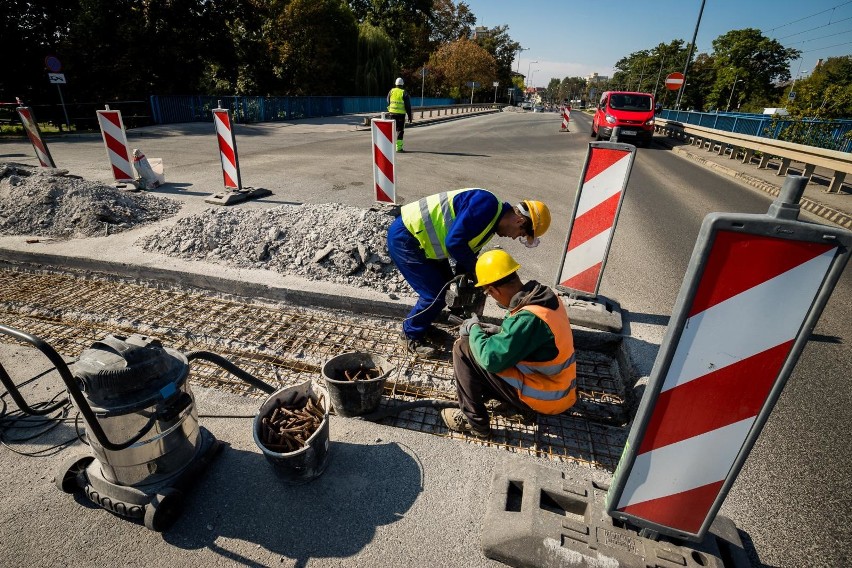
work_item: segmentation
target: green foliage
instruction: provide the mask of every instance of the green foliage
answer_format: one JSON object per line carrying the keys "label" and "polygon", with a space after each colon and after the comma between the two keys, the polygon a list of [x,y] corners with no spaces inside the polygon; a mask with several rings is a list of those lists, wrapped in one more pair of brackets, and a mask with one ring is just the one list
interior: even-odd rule
{"label": "green foliage", "polygon": [[348,3],[358,22],[366,22],[382,29],[392,40],[396,49],[397,66],[404,76],[410,75],[424,64],[431,50],[430,36],[431,32],[430,23],[432,16],[432,0],[349,0]]}
{"label": "green foliage", "polygon": [[[792,116],[832,118],[852,118],[852,56],[830,57],[806,78],[798,80],[785,89],[783,97],[778,106],[785,106]],[[796,93],[794,101],[789,101],[789,93],[793,89]]]}
{"label": "green foliage", "polygon": [[716,80],[712,85],[708,100],[718,108],[726,108],[731,91],[735,93],[735,99],[731,104],[732,109],[738,108],[740,102],[751,102],[752,106],[776,99],[779,83],[789,80],[789,63],[799,57],[801,51],[790,48],[786,48],[776,40],[765,37],[759,30],[751,28],[732,30],[715,39],[712,44],[714,51],[713,58],[716,71]]}
{"label": "green foliage", "polygon": [[292,0],[277,17],[272,35],[273,69],[281,93],[293,95],[309,95],[319,93],[330,95],[351,95],[355,90],[357,46],[359,34],[356,19],[348,6],[339,0]]}
{"label": "green foliage", "polygon": [[434,0],[433,9],[431,20],[431,31],[430,40],[435,45],[441,45],[464,38],[469,38],[476,23],[476,18],[466,3],[462,1],[455,5],[453,0]]}
{"label": "green foliage", "polygon": [[364,21],[359,27],[356,75],[356,90],[359,95],[376,96],[385,94],[390,88],[393,83],[394,77],[393,72],[395,68],[394,63],[395,50],[391,40],[384,31]]}
{"label": "green foliage", "polygon": [[516,52],[520,49],[520,44],[512,40],[508,32],[508,26],[504,25],[493,28],[487,33],[477,37],[475,41],[492,56],[496,64],[496,76],[494,80],[498,81],[501,86],[507,86],[511,84],[512,74],[512,65]]}
{"label": "green foliage", "polygon": [[566,77],[560,82],[555,100],[559,102],[565,99],[571,100],[578,99],[588,100],[588,87],[584,78],[580,77]]}
{"label": "green foliage", "polygon": [[[505,25],[469,41],[476,18],[465,1],[443,0],[69,0],[0,0],[4,17],[0,24],[0,52],[7,54],[0,80],[0,100],[11,101],[17,95],[30,104],[57,103],[56,87],[47,81],[44,56],[55,55],[63,62],[68,84],[61,87],[67,104],[147,99],[152,94],[273,95],[301,94],[384,95],[397,75],[411,83],[420,82],[419,70],[442,48],[464,39],[489,55],[490,59],[480,60],[470,69],[484,85],[499,79],[502,88],[513,83],[512,64],[519,45],[512,40]],[[443,69],[431,69],[425,81],[435,95],[458,86],[447,79]]]}

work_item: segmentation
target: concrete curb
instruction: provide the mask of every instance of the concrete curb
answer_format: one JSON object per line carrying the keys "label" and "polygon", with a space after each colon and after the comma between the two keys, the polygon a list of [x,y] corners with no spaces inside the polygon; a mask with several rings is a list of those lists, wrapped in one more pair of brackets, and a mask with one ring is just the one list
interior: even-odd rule
{"label": "concrete curb", "polygon": [[[655,137],[654,141],[699,164],[706,168],[727,176],[737,179],[748,185],[775,197],[780,193],[780,186],[725,166],[706,159],[680,146],[673,146],[666,141]],[[800,201],[801,208],[843,228],[852,229],[852,215],[846,213],[823,204],[810,198],[803,196]]]}

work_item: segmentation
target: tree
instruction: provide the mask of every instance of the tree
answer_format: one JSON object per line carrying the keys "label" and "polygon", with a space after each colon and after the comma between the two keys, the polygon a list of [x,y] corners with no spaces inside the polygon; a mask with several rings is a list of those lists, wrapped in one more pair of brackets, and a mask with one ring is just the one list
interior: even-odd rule
{"label": "tree", "polygon": [[559,101],[567,99],[570,100],[576,100],[578,99],[587,100],[587,81],[582,77],[565,77],[560,83],[557,97]]}
{"label": "tree", "polygon": [[394,76],[394,47],[391,40],[384,31],[364,21],[359,27],[356,76],[356,90],[360,95],[375,96],[386,93],[390,89]]}
{"label": "tree", "polygon": [[726,108],[729,93],[735,92],[735,100],[731,106],[736,109],[741,101],[751,102],[750,108],[765,106],[764,103],[776,100],[778,95],[778,85],[789,80],[789,63],[800,56],[801,51],[791,48],[786,48],[776,40],[765,37],[759,30],[751,28],[732,30],[713,40],[713,57],[716,74],[716,80],[707,98],[709,102],[719,108]]}
{"label": "tree", "polygon": [[504,25],[493,28],[486,33],[478,35],[475,41],[492,56],[496,64],[496,80],[502,85],[506,86],[512,84],[512,71],[511,67],[516,53],[520,47],[519,43],[512,40],[508,33],[508,26]]}
{"label": "tree", "polygon": [[[722,110],[715,104],[708,101],[708,95],[711,91],[716,81],[716,71],[714,58],[706,53],[699,53],[690,67],[684,92],[681,98],[681,108],[694,109],[700,111],[712,108]],[[676,101],[676,91],[671,91],[669,96],[665,100],[664,105],[670,100],[672,104]]]}
{"label": "tree", "polygon": [[476,17],[470,10],[469,6],[461,0],[456,6],[452,0],[435,0],[430,23],[431,31],[430,39],[436,47],[460,39],[470,37],[473,27],[476,23]]}
{"label": "tree", "polygon": [[469,89],[465,84],[471,81],[477,82],[483,85],[489,85],[496,79],[496,63],[493,57],[484,49],[471,40],[463,39],[442,46],[430,57],[429,66],[443,82],[435,89],[439,92],[447,93],[454,98],[461,98],[463,93]]}
{"label": "tree", "polygon": [[561,81],[557,78],[551,78],[548,84],[545,88],[543,95],[545,100],[549,102],[561,102],[562,97],[560,91]]}
{"label": "tree", "polygon": [[273,36],[274,73],[284,94],[305,95],[317,94],[334,95],[347,95],[355,91],[356,59],[358,40],[358,25],[352,12],[347,5],[338,0],[292,0],[275,20],[276,29]]}
{"label": "tree", "polygon": [[358,22],[367,22],[382,29],[392,39],[396,52],[396,63],[400,74],[407,78],[411,79],[427,60],[432,49],[432,45],[430,41],[433,0],[348,0],[349,5]]}
{"label": "tree", "polygon": [[[852,116],[852,56],[846,56],[829,58],[812,72],[810,76],[799,80],[784,91],[784,99],[778,101],[778,106],[786,106],[791,115],[807,117],[836,118],[844,118]],[[795,88],[795,97],[791,102],[789,98],[789,92]]]}
{"label": "tree", "polygon": [[50,0],[36,0],[24,1],[2,0],[1,4],[3,17],[0,21],[0,51],[3,55],[3,71],[0,75],[0,101],[14,101],[18,96],[27,104],[53,101],[56,97],[56,88],[49,84],[45,67],[45,57],[51,55],[57,56],[66,64],[66,59],[59,49],[60,40],[67,35],[68,22],[72,19],[73,3]]}

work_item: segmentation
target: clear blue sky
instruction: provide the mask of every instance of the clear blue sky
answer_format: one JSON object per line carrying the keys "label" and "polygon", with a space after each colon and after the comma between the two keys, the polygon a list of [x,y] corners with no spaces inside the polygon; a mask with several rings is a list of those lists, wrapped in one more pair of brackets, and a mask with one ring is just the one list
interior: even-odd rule
{"label": "clear blue sky", "polygon": [[[561,0],[464,0],[477,18],[477,25],[491,27],[508,24],[510,37],[529,50],[520,53],[520,66],[516,55],[514,69],[526,75],[529,70],[534,86],[545,86],[551,78],[563,78],[567,76],[585,76],[594,72],[608,76],[612,76],[614,64],[621,58],[635,52],[677,39],[691,41],[702,0],[608,0],[604,2],[578,2]],[[812,71],[818,59],[852,54],[852,0],[706,0],[696,42],[698,52],[712,53],[712,40],[733,29],[756,28],[785,46],[802,50],[802,58],[791,63],[791,77],[801,71],[803,76]]]}

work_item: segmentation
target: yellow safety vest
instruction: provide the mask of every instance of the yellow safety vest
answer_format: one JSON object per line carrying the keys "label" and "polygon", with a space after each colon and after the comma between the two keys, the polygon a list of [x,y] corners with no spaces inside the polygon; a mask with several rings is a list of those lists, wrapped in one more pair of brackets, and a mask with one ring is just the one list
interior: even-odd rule
{"label": "yellow safety vest", "polygon": [[[400,210],[400,215],[405,226],[419,242],[428,259],[445,259],[449,256],[446,247],[446,238],[453,224],[456,217],[453,205],[453,198],[461,192],[479,188],[466,188],[448,192],[444,192],[423,198],[418,201],[404,205]],[[477,254],[494,234],[489,234],[499,219],[502,211],[501,202],[494,196],[498,205],[496,214],[483,231],[468,242],[473,253]]]}
{"label": "yellow safety vest", "polygon": [[388,110],[389,113],[398,114],[406,114],[406,111],[404,101],[404,90],[395,86],[390,92]]}
{"label": "yellow safety vest", "polygon": [[520,361],[514,366],[497,373],[502,379],[517,389],[520,399],[533,409],[544,414],[559,414],[571,407],[576,401],[576,359],[569,319],[561,299],[558,297],[559,307],[554,311],[538,305],[530,305],[515,309],[510,314],[514,314],[521,310],[527,310],[541,319],[547,324],[554,336],[558,353],[552,360],[542,362]]}

